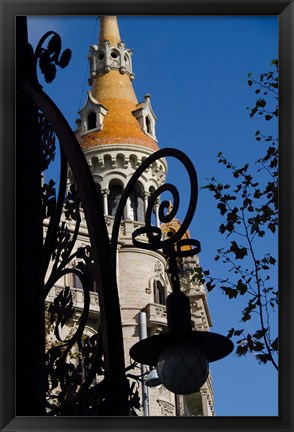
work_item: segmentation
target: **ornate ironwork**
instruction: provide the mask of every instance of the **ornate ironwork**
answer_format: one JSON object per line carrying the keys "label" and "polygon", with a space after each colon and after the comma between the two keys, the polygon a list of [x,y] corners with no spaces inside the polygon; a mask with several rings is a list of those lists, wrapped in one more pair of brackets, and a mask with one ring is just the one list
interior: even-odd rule
{"label": "ornate ironwork", "polygon": [[[47,313],[47,334],[54,336],[54,342],[50,343],[44,359],[42,374],[46,397],[47,415],[135,415],[140,405],[136,383],[141,377],[127,373],[136,366],[125,367],[119,300],[116,282],[116,261],[119,230],[124,208],[130,194],[139,178],[154,161],[167,157],[177,158],[187,170],[190,181],[190,199],[187,213],[179,230],[171,237],[163,238],[160,228],[152,225],[152,211],[157,200],[164,192],[169,191],[173,198],[173,209],[168,213],[169,204],[166,200],[160,204],[159,218],[162,223],[167,223],[175,217],[179,207],[179,193],[173,185],[165,183],[150,198],[145,219],[145,226],[133,231],[133,244],[141,249],[162,250],[167,257],[173,285],[178,286],[177,258],[200,253],[200,243],[196,240],[182,239],[193,217],[197,203],[197,177],[193,164],[183,152],[169,148],[158,151],[147,158],[134,173],[122,195],[114,221],[111,239],[108,234],[103,213],[92,176],[81,148],[65,118],[57,107],[37,82],[36,71],[29,80],[23,76],[19,79],[19,89],[39,110],[37,125],[40,135],[40,145],[43,171],[47,169],[55,154],[56,137],[60,146],[60,176],[58,196],[56,196],[53,180],[43,184],[43,218],[49,221],[43,248],[42,262],[39,273],[39,296],[35,303],[36,311],[42,305],[59,280],[71,274],[79,279],[84,299],[84,305],[79,322],[67,336],[63,335],[66,325],[73,317],[74,304],[69,284],[61,289],[49,306]],[[55,32],[48,32],[41,39],[34,56],[34,66],[38,63],[46,81],[51,82],[56,74],[56,66],[65,67],[70,58],[70,51],[66,49],[60,57],[61,45],[60,37]],[[88,320],[90,305],[90,294],[93,290],[94,284],[98,293],[101,318],[97,334],[86,337],[84,332]],[[91,246],[75,247],[84,214]],[[67,168],[69,164],[75,183],[67,187]],[[42,48],[44,40],[53,35],[46,49]],[[183,250],[183,245],[191,245],[191,250]],[[76,267],[71,265],[76,260]]]}
{"label": "ornate ironwork", "polygon": [[[61,40],[60,35],[53,31],[49,31],[43,35],[38,44],[35,51],[34,60],[34,69],[36,82],[38,81],[36,73],[37,71],[37,64],[39,64],[40,70],[44,76],[44,78],[47,83],[51,83],[55,79],[56,73],[56,65],[63,69],[69,64],[71,57],[71,49],[65,49],[61,54]],[[48,42],[47,48],[43,47],[44,42],[51,36],[50,40]]]}

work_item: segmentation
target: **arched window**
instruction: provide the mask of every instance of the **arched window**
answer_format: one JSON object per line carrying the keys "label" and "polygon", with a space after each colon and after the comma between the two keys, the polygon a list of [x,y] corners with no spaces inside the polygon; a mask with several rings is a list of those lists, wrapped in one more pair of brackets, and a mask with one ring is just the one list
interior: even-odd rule
{"label": "arched window", "polygon": [[164,305],[166,304],[165,299],[166,301],[165,291],[164,287],[160,281],[155,279],[153,283],[154,295],[154,302],[158,304]]}
{"label": "arched window", "polygon": [[140,195],[136,190],[133,190],[130,195],[130,203],[133,214],[133,218],[135,221],[139,221],[143,222],[145,220],[144,201],[143,199]]}
{"label": "arched window", "polygon": [[138,160],[137,156],[133,155],[131,155],[129,159],[131,165],[133,169],[136,169],[137,168],[137,164]]}
{"label": "arched window", "polygon": [[124,57],[125,64],[128,69],[130,62],[129,58],[127,54],[125,54]]}
{"label": "arched window", "polygon": [[110,188],[110,192],[108,198],[108,209],[109,215],[115,216],[117,209],[119,203],[121,198],[122,192],[122,187],[117,185],[115,185]]}
{"label": "arched window", "polygon": [[120,154],[119,153],[116,157],[116,160],[117,168],[123,168],[125,165],[125,159],[124,155]]}
{"label": "arched window", "polygon": [[145,220],[145,216],[144,201],[142,197],[140,196],[138,196],[137,203],[138,203],[137,212],[137,221],[143,221]]}
{"label": "arched window", "polygon": [[120,56],[120,52],[117,50],[112,50],[111,54],[109,55],[114,59],[118,59]]}
{"label": "arched window", "polygon": [[87,128],[88,130],[95,129],[96,127],[96,113],[92,112],[90,112],[87,119]]}
{"label": "arched window", "polygon": [[146,129],[149,134],[152,134],[152,130],[150,118],[149,118],[147,115],[145,119],[146,125]]}

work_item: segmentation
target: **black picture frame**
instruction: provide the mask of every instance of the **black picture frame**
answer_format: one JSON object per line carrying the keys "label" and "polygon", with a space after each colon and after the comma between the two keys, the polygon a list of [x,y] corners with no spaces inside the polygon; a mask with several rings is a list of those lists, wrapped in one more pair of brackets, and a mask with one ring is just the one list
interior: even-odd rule
{"label": "black picture frame", "polygon": [[[0,158],[1,170],[0,191],[1,195],[0,268],[0,319],[1,323],[0,386],[0,421],[1,431],[61,431],[65,430],[82,431],[98,430],[103,431],[139,430],[150,431],[179,430],[215,431],[220,430],[249,431],[291,431],[293,427],[292,401],[293,395],[293,346],[292,321],[293,299],[292,289],[293,283],[293,231],[292,227],[293,213],[293,147],[294,91],[293,87],[294,67],[294,8],[293,1],[279,0],[242,0],[172,1],[115,1],[109,0],[104,2],[75,0],[57,1],[22,1],[0,0],[1,10],[1,150]],[[279,108],[280,115],[279,128],[280,149],[279,156],[280,223],[279,236],[279,285],[281,290],[279,331],[280,336],[279,409],[279,417],[200,417],[196,418],[158,417],[132,417],[128,418],[104,417],[87,418],[69,417],[48,418],[44,417],[15,417],[15,308],[15,245],[17,241],[15,234],[15,138],[14,125],[15,91],[14,77],[15,63],[15,16],[20,15],[35,15],[91,15],[95,14],[118,15],[277,15],[279,19],[279,70],[280,75]]]}

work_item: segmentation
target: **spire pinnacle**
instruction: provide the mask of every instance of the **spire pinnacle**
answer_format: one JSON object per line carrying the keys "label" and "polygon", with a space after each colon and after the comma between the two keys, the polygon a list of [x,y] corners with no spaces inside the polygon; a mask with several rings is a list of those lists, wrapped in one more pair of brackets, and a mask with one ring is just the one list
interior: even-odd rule
{"label": "spire pinnacle", "polygon": [[98,45],[101,46],[104,41],[108,41],[111,45],[115,45],[121,42],[120,34],[118,25],[118,21],[116,16],[101,16],[100,19],[100,27],[99,40]]}

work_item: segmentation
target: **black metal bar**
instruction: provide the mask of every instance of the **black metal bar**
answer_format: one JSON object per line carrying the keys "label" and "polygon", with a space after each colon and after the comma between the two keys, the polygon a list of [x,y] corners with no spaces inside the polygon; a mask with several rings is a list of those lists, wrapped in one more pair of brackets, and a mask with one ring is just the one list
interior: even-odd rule
{"label": "black metal bar", "polygon": [[[44,305],[38,311],[38,315],[33,315],[33,308],[38,292],[38,273],[42,248],[41,186],[40,149],[37,123],[38,115],[38,109],[35,104],[18,91],[16,109],[16,173],[17,191],[16,224],[17,242],[16,246],[17,258],[16,277],[17,281],[16,294],[17,318],[16,322],[17,332],[16,357],[16,415],[41,415],[45,414],[44,401],[45,396],[41,386],[37,384],[45,353]],[[16,56],[17,64],[17,75],[31,79],[31,71],[32,52],[27,40],[27,30],[25,17],[17,17],[17,48]],[[26,348],[23,352],[24,341]]]}
{"label": "black metal bar", "polygon": [[[63,151],[60,151],[60,178],[58,195],[57,204],[54,213],[50,219],[47,233],[41,256],[42,258],[42,262],[39,277],[39,286],[43,288],[46,273],[49,265],[50,260],[56,233],[61,216],[63,208],[64,197],[66,191],[67,169],[67,163]],[[43,301],[41,294],[37,300]],[[40,306],[39,301],[36,305],[36,308]]]}

